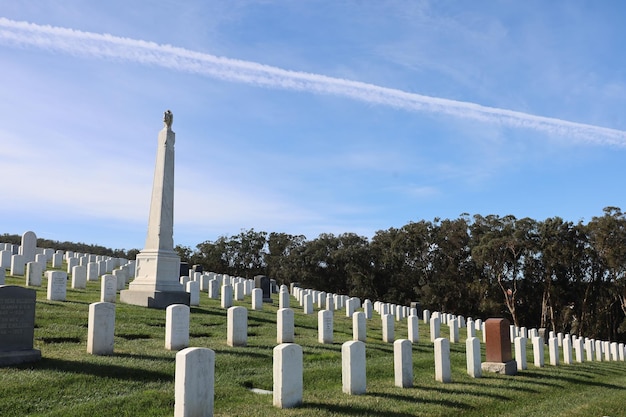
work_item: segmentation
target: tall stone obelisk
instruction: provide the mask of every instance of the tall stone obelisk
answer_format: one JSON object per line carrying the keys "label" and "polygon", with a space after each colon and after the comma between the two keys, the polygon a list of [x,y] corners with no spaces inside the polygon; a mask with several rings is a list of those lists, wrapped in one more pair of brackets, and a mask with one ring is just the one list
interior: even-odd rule
{"label": "tall stone obelisk", "polygon": [[130,284],[128,289],[120,292],[120,302],[155,308],[164,308],[172,304],[184,304],[189,305],[189,295],[179,282],[180,268],[180,258],[174,250],[173,241],[174,170],[174,153],[175,133],[170,129],[174,118],[170,110],[164,112],[164,126],[158,136],[158,145],[146,242],[144,249],[136,257],[136,277]]}

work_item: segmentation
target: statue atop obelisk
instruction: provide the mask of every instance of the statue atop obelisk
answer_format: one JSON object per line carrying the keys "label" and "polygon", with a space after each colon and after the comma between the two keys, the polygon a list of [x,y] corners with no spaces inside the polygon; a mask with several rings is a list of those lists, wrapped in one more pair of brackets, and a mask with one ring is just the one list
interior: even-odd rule
{"label": "statue atop obelisk", "polygon": [[159,132],[157,153],[146,241],[144,249],[136,256],[136,279],[130,283],[128,290],[120,291],[120,302],[156,308],[164,308],[172,304],[189,304],[189,295],[179,282],[180,268],[180,258],[174,250],[173,241],[174,172],[174,152],[175,134],[171,129],[173,121],[173,113],[168,109],[164,114],[164,128]]}

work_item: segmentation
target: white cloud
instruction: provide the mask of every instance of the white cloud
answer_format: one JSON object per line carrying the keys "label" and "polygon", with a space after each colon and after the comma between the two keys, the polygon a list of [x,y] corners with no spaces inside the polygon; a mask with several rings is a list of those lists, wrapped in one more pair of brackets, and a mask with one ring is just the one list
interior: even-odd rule
{"label": "white cloud", "polygon": [[393,107],[409,111],[434,113],[475,120],[507,127],[531,129],[596,145],[626,146],[626,132],[608,128],[545,117],[509,110],[484,106],[478,104],[427,96],[355,81],[302,72],[291,71],[258,63],[221,57],[167,45],[161,45],[151,42],[50,26],[46,26],[0,18],[0,43],[14,47],[34,47],[86,57],[127,61],[163,67],[178,71],[198,74],[224,80],[259,86],[342,96],[369,103]]}

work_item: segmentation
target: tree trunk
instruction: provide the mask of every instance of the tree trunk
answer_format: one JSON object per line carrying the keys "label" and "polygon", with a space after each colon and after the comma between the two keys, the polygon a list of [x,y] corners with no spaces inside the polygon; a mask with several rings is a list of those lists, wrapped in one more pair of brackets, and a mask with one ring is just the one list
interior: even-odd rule
{"label": "tree trunk", "polygon": [[516,290],[514,291],[505,288],[502,282],[502,278],[498,278],[498,282],[501,289],[503,293],[506,305],[512,317],[514,325],[519,328],[518,318],[517,317],[515,305],[515,300]]}

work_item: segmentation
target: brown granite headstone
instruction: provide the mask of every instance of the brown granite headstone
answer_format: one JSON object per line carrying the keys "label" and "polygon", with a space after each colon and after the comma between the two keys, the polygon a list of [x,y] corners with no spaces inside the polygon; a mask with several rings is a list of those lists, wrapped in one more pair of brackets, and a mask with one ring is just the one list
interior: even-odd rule
{"label": "brown granite headstone", "polygon": [[5,285],[0,287],[0,366],[8,366],[26,362],[41,360],[41,352],[33,347],[36,294],[35,290],[25,288],[18,286]]}
{"label": "brown granite headstone", "polygon": [[486,362],[507,362],[512,360],[510,333],[510,324],[508,320],[503,318],[490,318],[485,322],[486,340]]}
{"label": "brown granite headstone", "polygon": [[485,324],[486,342],[486,361],[481,366],[484,371],[514,375],[517,373],[517,364],[512,358],[510,334],[510,324],[508,320],[503,318],[491,318],[486,320]]}

